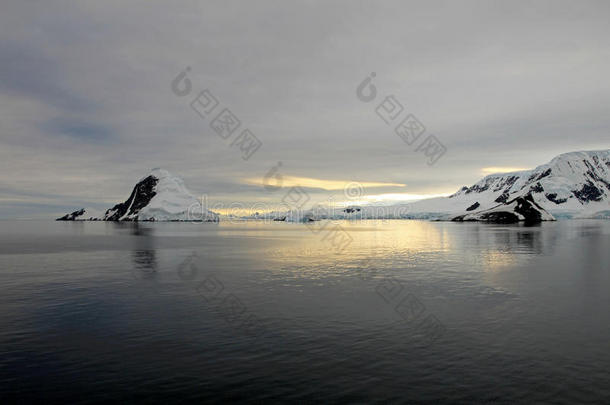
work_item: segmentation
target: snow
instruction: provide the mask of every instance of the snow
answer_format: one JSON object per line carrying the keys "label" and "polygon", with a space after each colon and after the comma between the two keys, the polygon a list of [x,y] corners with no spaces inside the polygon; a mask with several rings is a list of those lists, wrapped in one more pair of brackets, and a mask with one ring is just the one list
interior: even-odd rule
{"label": "snow", "polygon": [[[530,170],[488,175],[470,187],[464,187],[451,196],[433,198],[410,203],[391,205],[369,205],[335,208],[314,207],[310,210],[274,212],[244,217],[244,219],[280,219],[290,222],[306,222],[312,219],[438,219],[445,220],[460,215],[467,215],[472,218],[484,211],[492,209],[509,210],[513,208],[503,203],[530,194],[535,203],[542,208],[543,218],[608,218],[610,214],[610,150],[567,152],[554,158],[550,162]],[[153,188],[154,196],[137,212],[127,211],[120,220],[194,221],[218,220],[219,216],[206,209],[204,203],[190,192],[182,179],[156,167],[139,181],[138,185],[151,176],[158,180]],[[88,207],[83,214],[76,216],[78,220],[109,218],[115,212],[109,209],[105,215]],[[475,210],[467,211],[474,203],[479,203]],[[142,199],[149,198],[144,191]],[[504,193],[506,198],[498,200]],[[134,198],[130,205],[136,204]]]}
{"label": "snow", "polygon": [[[599,212],[610,211],[610,150],[565,153],[554,158],[548,163],[531,170],[489,175],[467,189],[462,188],[451,196],[424,200],[405,205],[411,214],[430,212],[435,212],[453,214],[466,213],[466,209],[478,201],[479,205],[476,212],[482,211],[498,205],[497,198],[508,190],[507,202],[519,196],[524,196],[531,192],[535,202],[551,214],[560,218],[581,217],[593,217]],[[581,189],[590,183],[601,192],[600,201],[580,201],[573,192]],[[554,201],[566,200],[559,205],[548,198],[554,194]],[[536,191],[539,183],[541,191]]]}
{"label": "snow", "polygon": [[214,218],[215,214],[203,209],[202,201],[196,197],[190,192],[181,178],[172,175],[166,170],[155,168],[147,176],[143,177],[140,181],[152,176],[158,179],[155,189],[156,194],[145,207],[140,210],[137,214],[130,217],[127,215],[120,219],[132,219],[136,216],[141,220],[153,219],[157,221],[183,221],[200,220],[203,218]]}
{"label": "snow", "polygon": [[[306,216],[318,219],[385,219],[400,218],[444,220],[460,215],[470,215],[474,217],[477,213],[497,207],[503,201],[496,201],[503,193],[507,193],[505,201],[509,201],[531,194],[535,202],[545,211],[543,218],[600,218],[606,218],[610,209],[610,150],[565,153],[554,158],[549,162],[530,170],[488,175],[470,187],[464,187],[449,197],[439,197],[395,205],[364,205],[359,212],[347,213],[342,209],[313,209],[301,212],[278,212],[268,214],[277,217],[286,216],[286,221],[301,222]],[[580,190],[587,185],[591,185],[601,193],[599,200],[580,201],[574,192]],[[479,206],[473,211],[465,210],[478,202]],[[557,201],[566,201],[558,204],[550,199]],[[498,208],[507,210],[511,207]]]}
{"label": "snow", "polygon": [[[166,170],[155,168],[145,176],[141,178],[135,186],[130,197],[134,195],[125,214],[118,219],[124,221],[138,220],[143,221],[218,221],[218,215],[208,210],[202,200],[197,198],[190,192],[181,178],[172,175]],[[108,220],[119,210],[114,207],[102,213],[97,210],[88,209],[81,215],[77,216],[76,220]],[[140,210],[130,211],[136,203],[146,203]],[[151,177],[157,180],[155,185],[151,180],[147,183],[149,187],[141,185]],[[142,190],[153,192],[143,194]],[[150,184],[154,184],[151,191]],[[154,192],[154,196],[150,197]]]}

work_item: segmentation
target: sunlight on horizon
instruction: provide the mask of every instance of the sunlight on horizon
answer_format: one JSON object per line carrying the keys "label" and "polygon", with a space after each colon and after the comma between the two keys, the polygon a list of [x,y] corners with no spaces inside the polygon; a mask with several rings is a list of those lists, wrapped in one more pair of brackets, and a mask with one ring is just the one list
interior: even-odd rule
{"label": "sunlight on horizon", "polygon": [[521,171],[530,170],[529,168],[511,167],[483,167],[485,168],[481,168],[480,172],[484,175],[496,174],[505,173],[516,172]]}
{"label": "sunlight on horizon", "polygon": [[[293,187],[316,188],[326,190],[341,190],[353,184],[357,184],[363,188],[390,187],[406,187],[406,184],[400,183],[374,182],[359,182],[339,180],[329,180],[295,176],[282,176],[281,181],[281,187]],[[246,184],[259,185],[267,185],[265,178],[246,178],[244,180]],[[277,185],[274,178],[269,181],[270,186],[273,186]]]}

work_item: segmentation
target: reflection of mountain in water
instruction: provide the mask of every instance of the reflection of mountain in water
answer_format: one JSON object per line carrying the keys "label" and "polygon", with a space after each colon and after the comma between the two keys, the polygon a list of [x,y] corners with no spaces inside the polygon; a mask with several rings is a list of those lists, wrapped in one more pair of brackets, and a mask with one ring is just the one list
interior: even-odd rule
{"label": "reflection of mountain in water", "polygon": [[[457,250],[461,251],[471,264],[490,270],[512,266],[530,260],[532,256],[552,254],[556,244],[557,235],[553,232],[543,232],[543,227],[539,225],[529,226],[518,225],[512,226],[474,226],[464,229],[464,233],[453,239]],[[554,225],[546,223],[546,227]]]}
{"label": "reflection of mountain in water", "polygon": [[502,229],[493,235],[494,239],[493,243],[499,248],[517,253],[530,254],[542,254],[544,247],[543,241],[540,237],[540,226],[535,227],[520,227],[516,229],[510,227]]}
{"label": "reflection of mountain in water", "polygon": [[131,239],[133,240],[132,255],[134,271],[134,275],[139,279],[156,279],[158,272],[158,266],[156,254],[156,248],[154,234],[154,228],[143,226],[136,222],[127,224],[130,230],[131,235],[136,237]]}
{"label": "reflection of mountain in water", "polygon": [[142,274],[143,278],[155,278],[157,271],[156,250],[132,250],[132,256],[134,263],[134,267]]}
{"label": "reflection of mountain in water", "polygon": [[478,246],[491,248],[497,250],[526,254],[538,254],[543,253],[546,244],[541,236],[541,228],[539,224],[534,226],[513,226],[501,227],[494,229],[476,228],[477,234],[481,233],[476,239]]}

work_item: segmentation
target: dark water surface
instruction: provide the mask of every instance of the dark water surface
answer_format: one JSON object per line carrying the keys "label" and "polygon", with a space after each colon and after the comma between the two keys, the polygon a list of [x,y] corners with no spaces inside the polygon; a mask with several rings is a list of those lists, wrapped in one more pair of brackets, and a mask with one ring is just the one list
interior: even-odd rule
{"label": "dark water surface", "polygon": [[302,224],[271,223],[205,224],[155,223],[74,223],[0,220],[0,402],[53,402],[57,403],[219,401],[231,400],[277,402],[286,400],[364,403],[378,402],[457,403],[610,403],[610,221],[573,220],[532,227],[411,221],[340,222],[352,242],[340,251],[328,228],[314,232]]}

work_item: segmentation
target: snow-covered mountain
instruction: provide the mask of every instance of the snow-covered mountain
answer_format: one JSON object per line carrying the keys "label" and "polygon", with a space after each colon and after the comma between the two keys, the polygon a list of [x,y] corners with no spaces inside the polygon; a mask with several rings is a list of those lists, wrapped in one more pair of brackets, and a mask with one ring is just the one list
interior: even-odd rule
{"label": "snow-covered mountain", "polygon": [[[488,175],[470,187],[463,187],[451,196],[427,199],[415,202],[388,206],[369,205],[336,209],[315,209],[302,212],[273,213],[279,220],[303,222],[310,218],[317,219],[331,218],[336,219],[389,219],[396,218],[478,220],[509,218],[521,220],[531,220],[539,216],[541,220],[551,220],[558,218],[584,217],[589,218],[610,218],[610,150],[575,152],[558,155],[548,163],[530,170]],[[518,211],[533,215],[529,218]]]}
{"label": "snow-covered mountain", "polygon": [[[507,221],[552,220],[556,218],[610,218],[610,150],[565,153],[554,158],[548,163],[530,170],[488,175],[470,187],[463,187],[451,196],[428,199],[406,204],[377,206],[369,205],[336,208],[318,207],[302,211],[269,212],[244,218],[249,219],[270,219],[278,221],[303,222],[322,219],[391,219],[404,218]],[[102,214],[96,214],[90,209],[80,209],[57,220],[153,221],[219,221],[218,215],[204,208],[187,188],[182,180],[161,169],[155,169],[137,183],[128,199],[116,205]]]}
{"label": "snow-covered mountain", "polygon": [[604,217],[610,209],[610,150],[565,153],[554,158],[548,163],[531,170],[488,175],[470,187],[463,187],[451,196],[424,200],[408,205],[410,214],[425,213],[465,214],[489,209],[519,197],[531,196],[536,204],[556,217]]}
{"label": "snow-covered mountain", "polygon": [[149,174],[138,181],[127,200],[114,206],[101,215],[90,215],[88,209],[82,209],[57,219],[60,220],[92,220],[115,221],[210,221],[214,222],[218,221],[218,215],[204,208],[201,203],[186,187],[183,180],[162,169],[157,168],[152,170]]}

